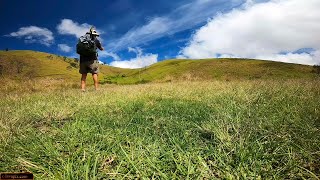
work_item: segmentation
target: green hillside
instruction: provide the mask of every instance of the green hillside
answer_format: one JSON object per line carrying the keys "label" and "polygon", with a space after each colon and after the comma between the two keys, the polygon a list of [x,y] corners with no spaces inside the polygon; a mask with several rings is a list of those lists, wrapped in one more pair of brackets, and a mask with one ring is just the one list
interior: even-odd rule
{"label": "green hillside", "polygon": [[[75,59],[42,52],[24,50],[22,51],[0,51],[0,80],[4,82],[11,82],[4,85],[5,86],[0,86],[0,94],[5,94],[8,92],[32,92],[46,90],[52,90],[64,88],[79,88],[80,75],[78,71],[79,69],[79,62]],[[125,73],[127,71],[122,69],[108,66],[101,65],[101,72],[98,79],[102,82],[106,77],[121,73]],[[93,80],[90,76],[88,79],[88,85],[93,84]]]}
{"label": "green hillside", "polygon": [[[201,60],[166,60],[141,69],[124,69],[102,65],[100,66],[101,72],[99,78],[101,83],[118,84],[135,84],[151,82],[165,82],[186,80],[190,81],[199,80],[240,80],[263,79],[292,79],[311,78],[315,76],[312,66],[257,60],[240,59],[205,59]],[[73,82],[79,80],[78,66],[78,62],[74,59],[41,52],[29,51],[0,51],[0,73],[3,77],[16,78],[26,78],[31,79],[44,77],[46,78],[67,80]],[[89,78],[89,83],[91,82],[91,78]]]}
{"label": "green hillside", "polygon": [[205,59],[201,60],[168,60],[157,63],[145,68],[129,71],[126,73],[118,74],[115,76],[107,76],[106,82],[110,83],[127,84],[153,82],[166,82],[184,80],[194,80],[192,81],[201,80],[240,80],[263,79],[290,79],[311,78],[315,76],[312,66],[294,64],[277,62],[260,60],[240,59]]}
{"label": "green hillside", "polygon": [[[0,74],[5,77],[16,78],[34,78],[47,77],[58,78],[66,80],[72,80],[79,79],[79,75],[78,71],[79,67],[78,61],[74,59],[47,53],[31,51],[0,51]],[[126,71],[121,69],[107,66],[104,66],[100,68],[103,72],[101,74],[101,79],[105,76],[117,74],[119,71],[126,72]]]}

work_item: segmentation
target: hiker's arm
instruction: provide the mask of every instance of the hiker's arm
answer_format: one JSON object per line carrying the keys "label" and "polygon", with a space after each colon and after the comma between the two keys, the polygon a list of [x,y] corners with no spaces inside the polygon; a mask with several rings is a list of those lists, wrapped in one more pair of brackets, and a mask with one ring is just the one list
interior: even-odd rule
{"label": "hiker's arm", "polygon": [[104,49],[101,44],[101,43],[97,38],[96,40],[96,44],[98,49],[102,51],[104,50]]}

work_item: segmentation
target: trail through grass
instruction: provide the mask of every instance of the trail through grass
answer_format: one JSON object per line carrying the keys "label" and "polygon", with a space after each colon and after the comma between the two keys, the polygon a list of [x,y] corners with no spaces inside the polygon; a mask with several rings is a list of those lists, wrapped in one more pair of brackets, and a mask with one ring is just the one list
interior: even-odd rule
{"label": "trail through grass", "polygon": [[36,179],[131,179],[135,178],[160,179],[238,179],[265,179],[302,178],[319,179],[320,169],[320,85],[319,81],[290,81],[186,82],[121,86],[113,85],[105,85],[98,91],[90,90],[82,94],[78,89],[69,89],[38,92],[21,95],[12,93],[3,96],[0,102],[0,171],[31,171],[36,175]]}

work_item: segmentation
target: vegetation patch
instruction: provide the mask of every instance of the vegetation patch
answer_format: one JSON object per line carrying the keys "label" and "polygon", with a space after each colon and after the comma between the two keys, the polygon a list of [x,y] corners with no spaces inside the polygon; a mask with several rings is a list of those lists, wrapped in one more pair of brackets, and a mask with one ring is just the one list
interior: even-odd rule
{"label": "vegetation patch", "polygon": [[189,81],[172,83],[127,85],[103,85],[98,92],[91,89],[84,93],[74,89],[35,92],[23,95],[8,94],[0,102],[0,171],[31,171],[39,179],[131,179],[135,178],[184,179],[290,179],[294,178],[317,179],[320,173],[320,154],[319,143],[320,113],[319,109],[320,87],[319,81],[296,81],[253,80],[249,81],[217,81],[205,82]]}

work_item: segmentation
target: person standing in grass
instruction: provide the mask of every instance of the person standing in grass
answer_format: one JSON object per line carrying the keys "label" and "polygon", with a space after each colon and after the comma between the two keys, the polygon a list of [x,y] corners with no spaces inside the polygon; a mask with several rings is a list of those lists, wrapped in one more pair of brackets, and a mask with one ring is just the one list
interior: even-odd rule
{"label": "person standing in grass", "polygon": [[98,56],[97,49],[102,50],[100,51],[104,50],[104,49],[101,44],[97,37],[99,36],[99,35],[96,30],[92,27],[91,27],[89,32],[88,32],[83,36],[80,37],[77,46],[77,52],[80,56],[80,67],[79,72],[81,75],[81,90],[85,92],[87,74],[91,72],[94,81],[94,85],[96,90],[98,89],[98,77],[99,69]]}

